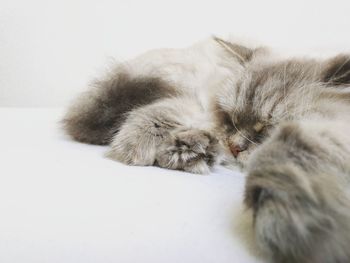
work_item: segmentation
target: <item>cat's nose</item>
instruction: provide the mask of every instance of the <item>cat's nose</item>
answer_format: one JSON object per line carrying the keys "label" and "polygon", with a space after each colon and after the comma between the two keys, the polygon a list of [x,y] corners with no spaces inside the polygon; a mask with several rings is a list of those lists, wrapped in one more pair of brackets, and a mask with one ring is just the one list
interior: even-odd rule
{"label": "cat's nose", "polygon": [[229,147],[231,152],[234,157],[238,157],[236,156],[240,155],[238,154],[244,150],[238,145],[232,144],[231,143]]}

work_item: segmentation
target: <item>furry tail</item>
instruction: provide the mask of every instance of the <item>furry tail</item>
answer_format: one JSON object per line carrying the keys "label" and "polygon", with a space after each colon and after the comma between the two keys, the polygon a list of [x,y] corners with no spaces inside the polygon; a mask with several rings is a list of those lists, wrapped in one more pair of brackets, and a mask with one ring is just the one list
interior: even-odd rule
{"label": "furry tail", "polygon": [[172,96],[176,95],[175,89],[165,81],[159,78],[153,77],[131,77],[126,71],[119,68],[114,74],[111,74],[103,80],[95,82],[95,85],[88,91],[84,93],[71,105],[62,122],[65,130],[72,138],[78,141],[87,143],[103,145],[110,143],[112,138],[126,118],[126,114],[137,107],[149,104],[161,98]]}
{"label": "furry tail", "polygon": [[332,179],[326,180],[327,176],[321,176],[308,174],[294,166],[283,165],[278,168],[274,167],[254,171],[248,176],[246,192],[246,203],[254,212],[254,224],[257,242],[260,247],[271,256],[273,262],[296,263],[323,263],[350,262],[350,253],[349,249],[350,239],[350,226],[349,201],[339,187],[335,185]]}

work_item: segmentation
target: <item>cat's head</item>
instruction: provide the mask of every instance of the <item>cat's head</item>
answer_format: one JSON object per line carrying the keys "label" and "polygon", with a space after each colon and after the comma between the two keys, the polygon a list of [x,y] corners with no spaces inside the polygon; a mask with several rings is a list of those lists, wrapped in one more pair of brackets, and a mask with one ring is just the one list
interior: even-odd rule
{"label": "cat's head", "polygon": [[245,98],[234,97],[231,90],[231,92],[225,92],[218,97],[218,101],[216,102],[215,113],[217,128],[219,130],[220,138],[228,152],[230,154],[234,157],[239,164],[244,165],[250,153],[260,144],[265,140],[273,128],[274,124],[271,119],[270,115],[259,111],[252,103],[252,101],[248,102]]}
{"label": "cat's head", "polygon": [[228,80],[219,93],[216,100],[214,109],[217,127],[222,141],[228,150],[238,163],[244,166],[251,152],[269,137],[277,125],[283,121],[296,119],[306,112],[311,110],[314,91],[311,87],[316,80],[315,64],[311,61],[284,60],[286,61],[269,62],[263,65],[248,66],[242,76]]}
{"label": "cat's head", "polygon": [[349,79],[350,59],[349,55],[341,55],[325,60],[302,58],[301,59],[276,57],[266,49],[257,48],[253,49],[230,43],[224,42],[223,46],[228,50],[231,56],[236,56],[243,67],[241,75],[233,76],[220,87],[214,105],[214,110],[218,132],[221,140],[238,163],[244,166],[251,152],[267,139],[281,122],[301,119],[306,116],[310,117],[325,116],[332,118],[333,111],[341,111],[341,106],[338,102],[341,97],[343,101],[347,100],[343,93],[339,94],[339,87],[348,87]]}

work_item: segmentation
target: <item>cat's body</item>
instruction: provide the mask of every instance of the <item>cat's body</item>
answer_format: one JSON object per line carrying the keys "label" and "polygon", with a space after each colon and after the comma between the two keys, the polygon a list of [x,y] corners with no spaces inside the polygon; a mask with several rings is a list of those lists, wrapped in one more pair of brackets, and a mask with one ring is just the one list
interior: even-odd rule
{"label": "cat's body", "polygon": [[350,252],[347,248],[350,243],[350,134],[350,94],[347,88],[350,81],[350,67],[349,56],[340,56],[326,60],[294,59],[283,59],[275,57],[264,48],[251,48],[218,39],[210,39],[187,49],[152,51],[117,68],[73,104],[64,121],[67,132],[75,139],[83,142],[112,145],[108,155],[113,159],[132,165],[152,165],[198,173],[207,173],[216,162],[243,166],[248,174],[246,188],[246,203],[254,212],[254,225],[258,244],[277,262],[350,262]]}

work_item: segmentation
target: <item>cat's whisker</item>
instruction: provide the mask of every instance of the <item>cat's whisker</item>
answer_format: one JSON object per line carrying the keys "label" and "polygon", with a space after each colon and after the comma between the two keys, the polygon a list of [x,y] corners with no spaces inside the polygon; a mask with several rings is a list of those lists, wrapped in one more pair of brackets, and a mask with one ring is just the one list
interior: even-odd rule
{"label": "cat's whisker", "polygon": [[255,145],[257,145],[259,144],[255,142],[250,139],[246,136],[239,130],[234,122],[233,121],[233,125],[236,130],[238,134],[251,143]]}

